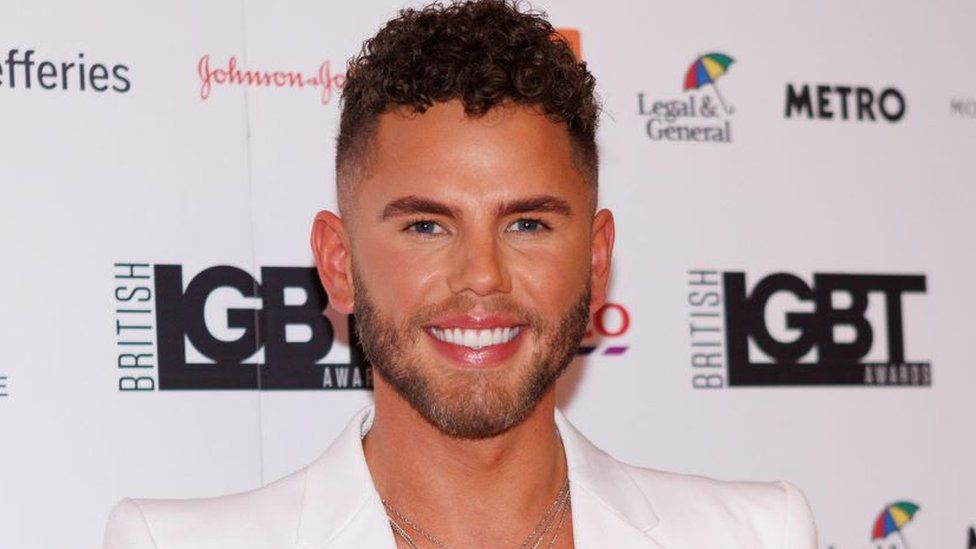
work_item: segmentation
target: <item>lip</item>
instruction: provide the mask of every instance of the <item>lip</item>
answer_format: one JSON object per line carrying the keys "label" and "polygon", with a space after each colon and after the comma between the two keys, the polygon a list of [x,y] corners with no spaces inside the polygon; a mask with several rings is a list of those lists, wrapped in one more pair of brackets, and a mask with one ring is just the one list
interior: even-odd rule
{"label": "lip", "polygon": [[[474,328],[489,328],[509,326],[522,326],[517,335],[511,340],[505,343],[489,346],[479,349],[474,349],[461,345],[457,345],[439,340],[427,329],[423,330],[435,350],[452,364],[460,368],[477,369],[483,369],[495,367],[513,356],[517,351],[529,327],[515,323],[504,323],[502,324],[481,324],[477,325],[455,324],[444,324],[443,327]],[[442,327],[433,324],[431,326]]]}
{"label": "lip", "polygon": [[474,329],[492,329],[498,327],[522,327],[526,324],[512,316],[495,314],[482,316],[468,314],[464,315],[455,315],[442,317],[428,323],[425,327],[434,327],[442,329],[451,328]]}

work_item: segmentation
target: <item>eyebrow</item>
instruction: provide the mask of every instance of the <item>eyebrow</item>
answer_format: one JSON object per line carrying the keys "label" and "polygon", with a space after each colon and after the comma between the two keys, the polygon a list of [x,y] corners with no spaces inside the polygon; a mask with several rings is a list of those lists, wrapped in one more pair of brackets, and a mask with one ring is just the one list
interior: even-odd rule
{"label": "eyebrow", "polygon": [[567,201],[550,195],[541,195],[517,200],[500,204],[496,212],[497,217],[502,217],[514,214],[531,213],[551,213],[560,214],[568,217],[572,215],[571,207]]}
{"label": "eyebrow", "polygon": [[439,215],[447,217],[460,217],[460,211],[447,205],[437,201],[420,197],[414,195],[410,195],[393,200],[387,203],[379,217],[380,221],[384,221],[390,218],[419,214],[426,214]]}
{"label": "eyebrow", "polygon": [[[420,214],[440,215],[446,217],[461,218],[461,213],[459,209],[437,201],[412,195],[395,199],[386,204],[379,217],[381,222],[391,218]],[[539,212],[544,213],[553,213],[569,216],[573,215],[568,201],[549,195],[540,195],[511,201],[499,204],[496,210],[496,216],[501,217],[516,214]]]}

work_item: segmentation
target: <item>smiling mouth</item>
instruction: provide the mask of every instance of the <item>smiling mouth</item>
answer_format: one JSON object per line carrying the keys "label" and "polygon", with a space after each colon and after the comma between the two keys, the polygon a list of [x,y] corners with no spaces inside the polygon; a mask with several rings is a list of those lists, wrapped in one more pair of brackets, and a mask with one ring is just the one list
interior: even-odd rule
{"label": "smiling mouth", "polygon": [[522,329],[519,325],[509,327],[496,327],[492,329],[439,328],[435,327],[428,327],[427,331],[436,339],[442,342],[471,349],[478,350],[497,345],[508,343],[515,339]]}

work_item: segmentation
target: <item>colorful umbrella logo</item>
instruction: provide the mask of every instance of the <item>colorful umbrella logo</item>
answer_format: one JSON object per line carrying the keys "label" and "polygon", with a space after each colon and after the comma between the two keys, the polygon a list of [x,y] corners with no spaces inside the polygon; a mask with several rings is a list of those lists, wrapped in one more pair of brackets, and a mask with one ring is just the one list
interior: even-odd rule
{"label": "colorful umbrella logo", "polygon": [[689,68],[685,76],[684,91],[697,89],[706,84],[711,84],[723,108],[727,114],[731,114],[715,82],[721,76],[727,72],[728,68],[734,61],[731,57],[722,53],[713,52],[698,57]]}
{"label": "colorful umbrella logo", "polygon": [[901,501],[889,505],[880,513],[875,522],[872,532],[872,541],[886,539],[891,533],[897,533],[903,545],[906,549],[910,549],[901,531],[902,527],[906,524],[911,521],[915,513],[919,510],[919,506],[913,503],[905,501]]}

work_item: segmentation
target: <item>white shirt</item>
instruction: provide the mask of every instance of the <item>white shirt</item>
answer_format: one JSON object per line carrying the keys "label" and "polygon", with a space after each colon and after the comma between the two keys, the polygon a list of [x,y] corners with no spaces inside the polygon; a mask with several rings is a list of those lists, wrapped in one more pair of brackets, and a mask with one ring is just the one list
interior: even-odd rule
{"label": "white shirt", "polygon": [[[817,536],[810,509],[802,493],[789,483],[724,482],[708,478],[664,472],[622,464],[593,445],[556,410],[555,419],[565,449],[571,490],[573,535],[576,548],[733,549],[817,549]],[[214,498],[185,500],[122,500],[112,511],[105,534],[104,549],[329,549],[364,548],[395,549],[395,539],[367,467],[360,438],[372,421],[372,406],[360,411],[325,453],[310,465],[282,479],[252,491]]]}

